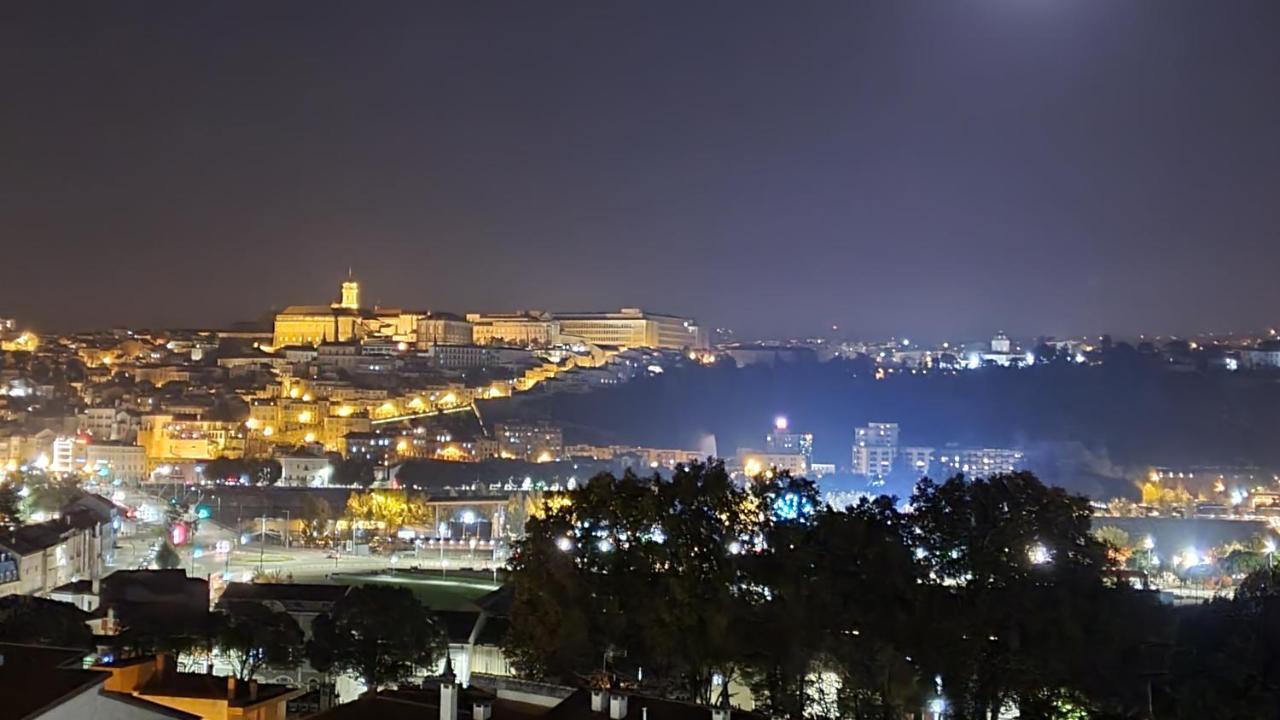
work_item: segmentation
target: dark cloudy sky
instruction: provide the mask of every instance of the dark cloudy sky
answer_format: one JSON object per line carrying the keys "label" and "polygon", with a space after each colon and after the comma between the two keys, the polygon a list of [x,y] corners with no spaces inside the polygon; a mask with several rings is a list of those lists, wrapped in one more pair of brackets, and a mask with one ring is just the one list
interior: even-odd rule
{"label": "dark cloudy sky", "polygon": [[1015,333],[1148,332],[1243,329],[1280,323],[1280,3],[1275,0],[927,0],[863,2],[214,2],[11,2],[0,5],[0,313],[46,328],[135,324],[192,326],[260,316],[272,306],[329,301],[350,264],[372,302],[447,310],[650,308],[688,314],[753,335],[800,335],[838,324],[851,335],[977,336],[1000,327]]}

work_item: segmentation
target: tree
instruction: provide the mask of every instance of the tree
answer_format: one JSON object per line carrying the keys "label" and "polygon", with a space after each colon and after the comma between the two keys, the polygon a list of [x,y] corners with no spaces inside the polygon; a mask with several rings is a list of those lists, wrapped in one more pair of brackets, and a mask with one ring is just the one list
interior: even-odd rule
{"label": "tree", "polygon": [[749,542],[756,510],[720,465],[679,467],[670,480],[599,474],[575,492],[549,494],[529,514],[525,539],[518,544],[512,563],[514,594],[511,630],[504,647],[516,666],[530,675],[567,678],[599,671],[605,658],[625,651],[627,666],[643,667],[646,684],[668,696],[708,700],[713,674],[733,674],[735,547]]}
{"label": "tree", "polygon": [[63,478],[39,472],[25,473],[24,480],[28,493],[26,497],[27,514],[40,513],[51,514],[56,513],[68,504],[84,494],[76,480],[70,477]]}
{"label": "tree", "polygon": [[181,567],[182,563],[181,557],[174,547],[169,542],[164,542],[158,550],[155,559],[156,566],[160,569],[176,569]]}
{"label": "tree", "polygon": [[330,523],[333,519],[333,511],[329,502],[324,497],[308,493],[304,498],[302,508],[298,515],[303,524],[302,534],[313,539],[324,536],[328,531]]}
{"label": "tree", "polygon": [[[871,718],[897,717],[921,705],[928,684],[911,660],[917,649],[915,631],[922,623],[920,585],[900,515],[886,497],[837,511],[826,507],[808,515],[770,523],[765,536],[765,551],[745,557],[745,567],[755,589],[750,613],[749,679],[759,705],[775,716],[799,718],[816,706],[828,717]],[[841,679],[841,689],[833,698],[813,679],[821,672],[833,673]]]}
{"label": "tree", "polygon": [[1234,599],[1238,605],[1257,607],[1268,601],[1280,599],[1280,569],[1273,567],[1263,567],[1253,571],[1241,582],[1236,591]]}
{"label": "tree", "polygon": [[369,488],[375,480],[374,467],[369,461],[359,458],[347,458],[336,465],[330,481],[336,485]]}
{"label": "tree", "polygon": [[[954,719],[989,720],[1015,708],[1022,718],[1133,717],[1147,710],[1148,690],[1167,666],[1159,656],[1171,641],[1170,616],[1153,595],[1116,583],[1108,546],[1091,533],[1089,503],[1024,473],[919,484],[906,514],[892,497],[871,498],[842,509],[821,506],[812,482],[766,472],[740,489],[717,464],[676,469],[671,478],[599,475],[572,492],[546,494],[528,513],[527,528],[511,560],[512,605],[504,650],[519,674],[570,681],[603,673],[662,696],[708,702],[719,677],[747,682],[759,712],[792,720],[825,717],[884,720],[908,717],[942,694]],[[838,677],[839,689],[818,680]]]}
{"label": "tree", "polygon": [[274,459],[267,459],[253,462],[249,468],[252,480],[255,484],[272,486],[276,484],[282,476],[282,467],[279,461]]}
{"label": "tree", "polygon": [[359,676],[370,691],[412,677],[416,667],[432,667],[447,647],[447,640],[431,612],[417,601],[410,591],[403,588],[380,586],[356,586],[335,604],[330,613],[318,616],[313,623],[313,636],[307,647],[308,657],[315,668],[324,672],[349,672]]}
{"label": "tree", "polygon": [[126,655],[153,655],[159,653],[168,653],[176,656],[196,650],[207,651],[213,647],[218,628],[217,616],[205,609],[194,611],[183,608],[176,608],[167,612],[157,612],[150,603],[134,604],[124,603],[116,611],[116,616],[123,628],[120,634],[113,638],[113,644],[117,652]]}
{"label": "tree", "polygon": [[205,478],[213,480],[232,481],[238,483],[246,473],[246,465],[245,460],[222,457],[211,460],[204,465],[203,474]]}
{"label": "tree", "polygon": [[[927,676],[940,675],[957,714],[982,718],[1000,713],[1007,705],[1016,704],[1026,717],[1036,717],[1061,703],[1077,701],[1077,690],[1088,684],[1089,652],[1103,639],[1111,646],[1127,642],[1129,651],[1145,641],[1140,627],[1113,638],[1092,637],[1088,631],[1097,614],[1104,614],[1108,603],[1122,601],[1106,584],[1105,575],[1111,568],[1106,546],[1090,532],[1090,507],[1086,499],[1045,485],[1028,472],[972,480],[957,476],[939,484],[923,479],[913,495],[911,523],[921,561],[932,581],[927,589],[942,621],[934,625],[935,642],[921,648],[920,657]],[[1122,691],[1116,702],[1132,701]]]}
{"label": "tree", "polygon": [[353,492],[348,498],[345,515],[351,520],[382,524],[387,532],[392,532],[405,525],[420,521],[425,517],[426,509],[420,497],[400,490],[375,490],[366,492]]}
{"label": "tree", "polygon": [[0,525],[11,526],[19,525],[23,522],[22,505],[22,499],[15,484],[11,482],[6,482],[0,486]]}
{"label": "tree", "polygon": [[1246,585],[1255,585],[1264,582],[1265,573],[1258,573],[1266,570],[1268,566],[1268,561],[1265,553],[1238,548],[1232,550],[1223,557],[1219,564],[1223,572],[1231,576],[1243,575],[1247,576],[1237,591],[1237,597],[1242,591],[1247,595],[1256,591],[1251,587],[1246,589]]}
{"label": "tree", "polygon": [[1096,538],[1106,546],[1109,556],[1116,566],[1123,567],[1128,566],[1134,551],[1132,541],[1128,533],[1121,529],[1113,526],[1103,526],[1095,529],[1093,533]]}
{"label": "tree", "polygon": [[0,600],[0,642],[43,644],[64,647],[88,648],[93,646],[93,636],[86,622],[89,618],[87,614],[71,604],[24,595],[11,595]]}
{"label": "tree", "polygon": [[257,602],[243,602],[234,604],[219,621],[215,636],[215,643],[231,662],[237,678],[247,680],[255,676],[263,666],[285,668],[297,667],[305,654],[302,632],[294,619],[286,612],[273,610]]}
{"label": "tree", "polygon": [[[720,464],[679,466],[670,478],[598,475],[573,492],[545,494],[539,507],[530,509],[525,538],[518,544],[511,566],[514,591],[510,630],[503,649],[523,674],[567,680],[601,671],[623,673],[640,683],[640,667],[646,689],[669,697],[709,702],[715,678],[735,678],[754,658],[745,638],[766,638],[776,649],[787,642],[787,635],[742,624],[782,618],[783,612],[761,599],[762,578],[752,575],[744,560],[770,543],[776,518],[785,518],[778,526],[807,523],[817,505],[813,484],[783,475],[758,478],[749,489],[739,488]],[[801,661],[789,677],[802,676],[808,661]],[[797,653],[808,652],[802,642],[797,644]]]}
{"label": "tree", "polygon": [[1111,526],[1103,526],[1096,529],[1094,532],[1095,537],[1100,541],[1118,550],[1129,550],[1132,546],[1131,539],[1128,533],[1121,529]]}

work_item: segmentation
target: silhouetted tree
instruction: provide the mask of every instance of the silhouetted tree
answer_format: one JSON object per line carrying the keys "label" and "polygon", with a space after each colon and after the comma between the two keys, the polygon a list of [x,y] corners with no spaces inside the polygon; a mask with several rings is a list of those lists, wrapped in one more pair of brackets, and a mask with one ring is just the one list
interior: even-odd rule
{"label": "silhouetted tree", "polygon": [[365,488],[371,487],[375,479],[374,467],[369,461],[359,458],[348,458],[338,463],[331,477],[333,485],[354,486]]}
{"label": "silhouetted tree", "polygon": [[296,622],[287,612],[273,610],[257,602],[235,603],[219,620],[215,636],[215,643],[231,663],[238,678],[244,680],[254,677],[262,667],[293,668],[303,660],[304,648],[302,633]]}
{"label": "silhouetted tree", "polygon": [[14,482],[10,481],[0,484],[0,526],[15,526],[21,524],[23,519],[22,506],[22,499]]}
{"label": "silhouetted tree", "polygon": [[0,641],[6,642],[50,645],[64,647],[88,648],[93,646],[93,636],[86,623],[89,615],[71,604],[24,595],[11,595],[0,600]]}
{"label": "silhouetted tree", "polygon": [[160,569],[176,569],[182,566],[182,562],[181,557],[174,547],[168,542],[164,542],[157,551],[155,559],[156,566]]}
{"label": "silhouetted tree", "polygon": [[334,671],[354,673],[371,690],[412,677],[417,667],[431,668],[447,648],[447,639],[430,611],[419,603],[410,591],[402,588],[375,586],[356,586],[335,604],[330,613],[318,616],[312,626],[313,636],[306,649],[312,666],[324,672]]}

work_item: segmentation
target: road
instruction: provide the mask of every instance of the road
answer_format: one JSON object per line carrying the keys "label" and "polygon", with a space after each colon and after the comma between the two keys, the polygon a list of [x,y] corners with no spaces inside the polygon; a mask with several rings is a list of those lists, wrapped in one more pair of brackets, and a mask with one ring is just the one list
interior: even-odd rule
{"label": "road", "polygon": [[[438,547],[387,555],[358,555],[343,553],[334,558],[327,550],[281,546],[273,542],[261,543],[253,536],[239,537],[235,531],[210,520],[198,522],[198,530],[188,543],[176,547],[189,575],[207,578],[215,574],[223,574],[228,580],[243,581],[251,579],[255,571],[278,572],[300,582],[321,582],[333,573],[353,573],[415,567],[447,570],[461,568],[493,568],[494,562],[489,551],[464,546],[449,548],[442,553]],[[137,568],[152,561],[154,550],[163,540],[163,525],[159,522],[139,522],[137,534],[119,539],[114,561],[108,570]],[[139,509],[140,517],[163,518],[166,502],[131,488],[115,501]],[[231,548],[230,552],[219,552],[220,548]]]}

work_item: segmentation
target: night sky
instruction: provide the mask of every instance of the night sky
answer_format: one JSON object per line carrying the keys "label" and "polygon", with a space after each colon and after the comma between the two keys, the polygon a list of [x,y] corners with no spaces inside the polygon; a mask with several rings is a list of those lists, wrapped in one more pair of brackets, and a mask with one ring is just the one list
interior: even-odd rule
{"label": "night sky", "polygon": [[42,329],[222,325],[289,304],[330,302],[351,265],[371,302],[433,310],[606,309],[627,305],[692,315],[750,336],[800,336],[840,325],[842,336],[985,337],[997,328],[1020,334],[1179,332],[1266,328],[1280,319],[1280,1],[1072,0],[884,2],[582,2],[331,3],[11,2],[0,6],[0,245],[0,312]]}

